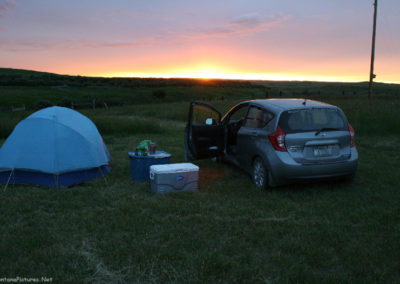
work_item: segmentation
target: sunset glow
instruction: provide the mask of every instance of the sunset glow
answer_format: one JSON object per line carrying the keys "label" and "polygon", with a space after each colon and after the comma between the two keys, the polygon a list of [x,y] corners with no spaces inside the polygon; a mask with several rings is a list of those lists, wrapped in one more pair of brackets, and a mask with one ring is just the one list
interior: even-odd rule
{"label": "sunset glow", "polygon": [[[279,1],[233,0],[229,2],[205,0],[201,2],[176,0],[172,1],[82,1],[74,0],[46,1],[0,0],[0,67],[15,68],[83,76],[185,78],[260,80],[332,81],[355,82],[369,80],[373,5],[367,1],[305,1],[285,0]],[[387,0],[379,6],[375,65],[376,81],[400,83],[400,36],[399,32],[400,18],[396,13],[400,8],[399,0]]]}
{"label": "sunset glow", "polygon": [[342,78],[338,77],[327,77],[308,75],[309,76],[295,75],[271,74],[255,74],[220,72],[213,70],[200,70],[202,71],[183,72],[159,74],[155,73],[145,74],[147,73],[118,73],[120,72],[102,74],[96,75],[103,77],[123,77],[128,78],[132,77],[149,78],[185,78],[208,79],[222,79],[245,80],[261,80],[284,81],[313,81],[336,82],[340,81],[355,82],[361,81],[356,78],[352,79],[346,78],[346,81]]}

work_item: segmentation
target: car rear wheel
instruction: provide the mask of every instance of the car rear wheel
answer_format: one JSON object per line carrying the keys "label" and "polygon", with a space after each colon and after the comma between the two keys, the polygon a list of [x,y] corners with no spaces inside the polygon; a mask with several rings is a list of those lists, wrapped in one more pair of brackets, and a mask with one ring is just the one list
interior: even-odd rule
{"label": "car rear wheel", "polygon": [[268,185],[268,173],[266,168],[261,158],[259,157],[258,157],[254,160],[253,165],[253,174],[252,172],[253,181],[257,188],[263,189],[267,189]]}

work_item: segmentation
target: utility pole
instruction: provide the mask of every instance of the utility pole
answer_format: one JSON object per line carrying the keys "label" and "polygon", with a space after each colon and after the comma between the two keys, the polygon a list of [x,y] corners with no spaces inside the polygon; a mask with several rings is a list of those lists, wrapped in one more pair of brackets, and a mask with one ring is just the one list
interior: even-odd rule
{"label": "utility pole", "polygon": [[375,49],[376,29],[376,25],[377,13],[377,9],[378,1],[376,0],[374,2],[374,8],[373,27],[372,43],[371,56],[370,75],[369,85],[369,89],[368,98],[371,99],[372,97],[372,88],[373,80],[376,76],[374,73],[374,65],[375,53]]}

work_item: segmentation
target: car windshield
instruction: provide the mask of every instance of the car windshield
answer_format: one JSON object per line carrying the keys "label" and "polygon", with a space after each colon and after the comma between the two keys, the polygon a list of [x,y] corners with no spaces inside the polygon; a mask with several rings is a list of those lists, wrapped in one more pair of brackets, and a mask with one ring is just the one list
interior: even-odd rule
{"label": "car windshield", "polygon": [[307,109],[302,109],[290,110],[283,112],[280,118],[279,124],[282,129],[285,133],[306,132],[310,131],[333,130],[347,130],[345,120],[342,114],[338,109],[332,108],[311,108]]}

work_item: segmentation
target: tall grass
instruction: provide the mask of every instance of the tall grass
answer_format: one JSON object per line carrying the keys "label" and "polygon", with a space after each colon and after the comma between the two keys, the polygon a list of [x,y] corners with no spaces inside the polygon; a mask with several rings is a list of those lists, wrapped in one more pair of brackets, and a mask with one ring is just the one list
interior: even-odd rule
{"label": "tall grass", "polygon": [[159,134],[164,133],[164,129],[162,127],[159,122],[155,121],[148,120],[135,118],[127,118],[111,116],[101,117],[97,116],[93,118],[93,121],[102,135],[121,135],[126,136],[140,134]]}
{"label": "tall grass", "polygon": [[355,99],[351,100],[347,99],[329,99],[328,101],[341,107],[352,125],[355,129],[357,134],[368,135],[393,135],[400,132],[400,112],[398,111],[400,108],[400,96],[393,96],[389,99],[385,99],[375,98],[371,101],[367,99]]}
{"label": "tall grass", "polygon": [[11,133],[17,124],[26,117],[28,116],[28,112],[11,112],[7,111],[5,112],[0,112],[0,139],[4,138],[3,139],[8,137]]}

